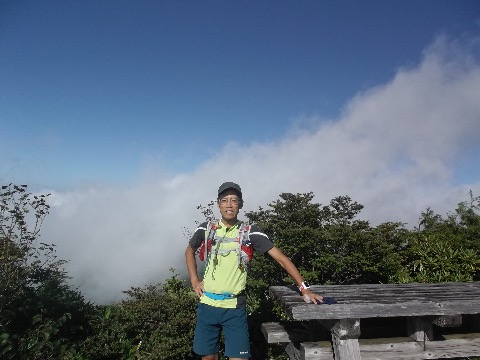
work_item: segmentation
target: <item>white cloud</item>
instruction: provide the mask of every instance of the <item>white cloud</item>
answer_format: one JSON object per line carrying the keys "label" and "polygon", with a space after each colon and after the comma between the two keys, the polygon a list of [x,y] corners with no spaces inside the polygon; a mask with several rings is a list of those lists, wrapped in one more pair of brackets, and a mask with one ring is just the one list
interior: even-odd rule
{"label": "white cloud", "polygon": [[[365,206],[362,216],[375,224],[387,221],[403,221],[411,227],[416,225],[420,212],[431,206],[438,214],[453,210],[458,202],[467,200],[469,189],[480,195],[480,183],[478,176],[473,184],[456,178],[456,162],[467,148],[480,147],[475,142],[480,134],[480,60],[475,54],[475,43],[460,45],[442,38],[425,51],[423,60],[417,67],[399,70],[390,82],[359,94],[347,104],[343,113],[337,120],[310,119],[319,125],[275,142],[260,144],[229,143],[214,157],[189,174],[146,180],[129,187],[78,189],[70,192],[54,193],[52,211],[45,224],[43,239],[57,244],[61,257],[70,260],[68,270],[74,281],[88,297],[100,302],[119,300],[122,291],[132,286],[142,286],[150,282],[160,282],[170,275],[168,269],[172,267],[185,274],[183,255],[187,240],[182,234],[182,227],[194,228],[194,220],[202,220],[196,206],[214,199],[218,185],[224,181],[236,181],[243,186],[247,210],[253,210],[276,199],[281,192],[315,192],[317,202],[326,204],[335,196],[348,195]],[[480,160],[475,159],[471,169],[477,176]]]}

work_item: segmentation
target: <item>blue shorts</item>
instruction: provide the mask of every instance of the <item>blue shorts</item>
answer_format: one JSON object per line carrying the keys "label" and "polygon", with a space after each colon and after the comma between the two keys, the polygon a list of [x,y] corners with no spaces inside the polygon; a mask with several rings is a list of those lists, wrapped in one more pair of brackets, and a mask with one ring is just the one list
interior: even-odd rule
{"label": "blue shorts", "polygon": [[193,348],[194,352],[203,356],[215,354],[219,352],[220,342],[220,333],[222,329],[225,337],[225,355],[229,357],[238,358],[250,358],[249,334],[246,308],[219,308],[207,305],[202,303],[198,303],[197,314],[197,322],[195,332]]}

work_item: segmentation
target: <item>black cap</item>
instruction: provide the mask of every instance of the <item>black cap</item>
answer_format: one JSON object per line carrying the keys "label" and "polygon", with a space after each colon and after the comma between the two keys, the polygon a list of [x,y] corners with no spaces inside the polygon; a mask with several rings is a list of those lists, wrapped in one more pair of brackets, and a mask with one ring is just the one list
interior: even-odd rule
{"label": "black cap", "polygon": [[240,187],[238,184],[231,182],[225,182],[219,187],[218,192],[218,196],[225,191],[231,189],[236,191],[237,192],[238,192],[240,198],[242,198],[242,192]]}

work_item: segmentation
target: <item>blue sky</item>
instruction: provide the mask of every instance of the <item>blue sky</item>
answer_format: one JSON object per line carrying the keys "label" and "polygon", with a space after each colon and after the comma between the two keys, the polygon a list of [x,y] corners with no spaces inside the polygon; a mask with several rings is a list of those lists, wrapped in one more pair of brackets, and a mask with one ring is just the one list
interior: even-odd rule
{"label": "blue sky", "polygon": [[36,187],[66,188],[92,182],[131,183],[147,168],[160,166],[163,173],[189,172],[231,140],[249,143],[277,140],[289,134],[292,127],[301,118],[316,116],[327,119],[338,116],[346,102],[358,92],[387,81],[400,68],[418,63],[424,48],[442,33],[457,36],[479,32],[480,4],[476,1],[320,1],[316,2],[268,1],[0,1],[0,120],[2,124],[0,178],[4,182],[24,182]]}
{"label": "blue sky", "polygon": [[469,190],[480,196],[480,1],[42,1],[0,1],[0,182],[27,183],[31,191],[51,193],[51,210],[42,230],[42,241],[57,244],[59,257],[69,261],[67,271],[87,297],[102,303],[120,299],[122,290],[162,280],[172,266],[185,275],[183,254],[188,238],[181,229],[192,229],[201,217],[195,206],[214,200],[217,187],[224,181],[237,181],[244,191],[245,211],[254,210],[276,199],[281,192],[314,192],[316,201],[326,205],[334,196],[347,195],[365,206],[361,216],[373,225],[388,221],[402,221],[410,228],[417,225],[420,212],[429,207],[441,215],[453,211],[457,203],[468,200]]}

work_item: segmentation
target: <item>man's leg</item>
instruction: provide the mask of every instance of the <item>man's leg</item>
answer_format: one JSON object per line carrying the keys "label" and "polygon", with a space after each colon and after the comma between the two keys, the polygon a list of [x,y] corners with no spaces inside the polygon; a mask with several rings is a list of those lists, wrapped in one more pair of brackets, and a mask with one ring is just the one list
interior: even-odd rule
{"label": "man's leg", "polygon": [[227,309],[222,320],[222,325],[225,338],[225,355],[229,357],[230,360],[245,360],[250,358],[249,330],[248,325],[246,308],[241,308],[239,309]]}
{"label": "man's leg", "polygon": [[[218,352],[217,354],[211,355],[202,356],[202,360],[218,360]],[[231,360],[233,360],[232,358]]]}
{"label": "man's leg", "polygon": [[200,303],[198,303],[197,310],[197,322],[195,330],[193,347],[193,351],[198,354],[201,355],[203,360],[218,360],[218,355],[220,340],[220,335],[221,327],[219,323],[220,321],[218,314],[218,309],[211,306]]}

